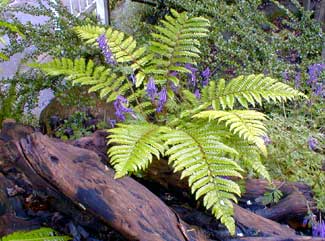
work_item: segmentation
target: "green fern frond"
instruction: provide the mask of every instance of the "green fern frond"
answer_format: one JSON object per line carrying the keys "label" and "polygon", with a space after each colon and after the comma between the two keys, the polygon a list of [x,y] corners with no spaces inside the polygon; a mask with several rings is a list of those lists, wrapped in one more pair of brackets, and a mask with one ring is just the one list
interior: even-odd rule
{"label": "green fern frond", "polygon": [[256,103],[262,105],[262,100],[278,102],[290,100],[294,98],[299,96],[307,98],[304,94],[285,84],[280,82],[275,79],[261,75],[240,76],[233,79],[227,84],[224,79],[219,80],[217,86],[214,81],[211,81],[209,85],[205,87],[202,91],[202,98],[205,102],[209,102],[213,105],[214,109],[219,109],[220,104],[223,110],[227,108],[233,109],[236,99],[243,107],[248,108],[248,104],[255,106]]}
{"label": "green fern frond", "polygon": [[266,136],[266,128],[262,121],[266,121],[266,116],[262,113],[252,110],[243,110],[221,111],[211,110],[209,111],[203,111],[193,116],[195,118],[206,118],[210,120],[218,119],[218,123],[225,122],[225,126],[227,126],[231,132],[246,140],[255,144],[266,157],[267,151],[262,136]]}
{"label": "green fern frond", "polygon": [[81,25],[83,26],[78,26],[74,28],[75,31],[79,37],[79,38],[83,40],[88,44],[92,45],[97,46],[97,38],[107,30],[103,27],[96,26],[92,25]]}
{"label": "green fern frond", "polygon": [[108,152],[111,164],[113,165],[116,172],[115,178],[118,178],[139,170],[145,170],[152,161],[153,155],[158,159],[163,152],[164,154],[165,148],[161,139],[161,133],[163,132],[163,128],[156,125],[145,123],[139,123],[135,124],[119,124],[118,127],[109,130],[110,134],[108,143],[114,143],[114,146],[109,149]]}
{"label": "green fern frond", "polygon": [[232,134],[231,135],[226,138],[228,139],[224,139],[226,144],[231,147],[235,148],[238,153],[238,155],[236,158],[239,162],[242,167],[255,174],[259,177],[264,177],[267,181],[271,182],[271,178],[269,173],[265,166],[263,165],[261,155],[259,150],[257,146],[253,144],[251,144],[247,141],[240,138]]}
{"label": "green fern frond", "polygon": [[219,134],[217,130],[200,126],[191,128],[172,130],[162,136],[166,141],[166,145],[171,147],[165,152],[169,157],[169,164],[173,165],[174,171],[182,171],[181,178],[188,177],[189,183],[192,193],[196,193],[196,200],[203,196],[203,203],[206,208],[211,209],[216,218],[221,219],[221,222],[226,225],[233,235],[235,231],[235,223],[232,217],[233,213],[233,208],[231,200],[237,202],[236,195],[240,195],[240,187],[234,182],[225,178],[225,176],[230,177],[241,177],[240,171],[243,171],[238,164],[233,160],[227,157],[227,154],[232,155],[238,154],[234,149],[220,142]]}
{"label": "green fern frond", "polygon": [[26,231],[16,232],[1,238],[1,241],[65,241],[72,240],[72,238],[67,236],[57,236],[57,232],[50,228],[41,228],[39,229],[30,231]]}
{"label": "green fern frond", "polygon": [[124,95],[130,88],[130,84],[128,79],[124,75],[118,76],[109,68],[105,66],[95,65],[91,59],[87,62],[83,58],[74,60],[64,58],[60,59],[55,59],[51,62],[40,64],[31,64],[32,67],[36,67],[40,69],[49,75],[65,75],[75,85],[79,84],[82,85],[90,85],[89,92],[98,92],[101,99],[105,99],[109,102],[115,100],[118,95]]}
{"label": "green fern frond", "polygon": [[177,85],[179,81],[178,78],[169,74],[174,71],[181,73],[189,73],[189,70],[180,65],[185,63],[196,64],[195,59],[200,57],[200,52],[199,48],[200,44],[199,39],[208,35],[210,24],[208,20],[202,17],[195,17],[189,18],[186,13],[178,13],[173,9],[171,10],[172,16],[167,15],[161,22],[162,26],[156,26],[156,32],[152,34],[154,40],[149,43],[151,43],[150,50],[155,56],[154,60],[151,62],[151,66],[146,69],[146,73],[154,76],[157,81],[164,83],[168,81],[172,81]]}
{"label": "green fern frond", "polygon": [[96,46],[98,45],[96,41],[100,35],[105,34],[108,42],[109,47],[115,59],[119,63],[127,63],[131,68],[134,73],[136,73],[136,85],[140,86],[144,79],[145,79],[144,66],[151,60],[152,56],[146,54],[146,48],[142,47],[137,49],[137,43],[132,36],[126,36],[123,32],[109,28],[105,29],[97,26],[86,25],[76,27],[75,30],[80,38],[86,41],[86,43],[92,44]]}

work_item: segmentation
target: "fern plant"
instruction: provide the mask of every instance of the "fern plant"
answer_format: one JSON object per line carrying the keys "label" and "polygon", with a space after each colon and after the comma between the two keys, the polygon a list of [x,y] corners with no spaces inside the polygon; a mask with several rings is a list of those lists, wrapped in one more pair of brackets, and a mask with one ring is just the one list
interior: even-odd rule
{"label": "fern plant", "polygon": [[147,46],[137,47],[136,40],[116,30],[92,26],[83,26],[76,28],[77,34],[88,44],[99,46],[108,65],[102,66],[96,65],[92,60],[76,59],[57,59],[47,64],[32,64],[51,75],[64,75],[76,85],[89,85],[89,92],[96,91],[109,102],[113,100],[117,118],[121,123],[109,131],[108,144],[112,145],[107,152],[116,172],[115,178],[119,178],[137,171],[146,169],[155,158],[166,158],[175,171],[181,172],[181,178],[187,178],[192,192],[197,199],[202,199],[204,206],[208,209],[234,234],[235,226],[232,203],[237,201],[240,191],[239,185],[233,180],[243,177],[245,170],[251,171],[269,180],[269,175],[261,160],[261,156],[268,155],[263,139],[266,134],[265,122],[266,116],[256,110],[249,110],[249,108],[262,104],[262,100],[277,102],[285,101],[304,95],[289,86],[263,75],[240,76],[228,82],[224,80],[212,80],[207,84],[207,77],[196,78],[195,72],[200,53],[200,39],[207,36],[209,31],[209,21],[201,17],[190,17],[185,13],[181,13],[171,10],[171,15],[167,15],[152,35],[152,39]]}
{"label": "fern plant", "polygon": [[57,232],[50,228],[40,228],[40,229],[29,231],[18,231],[6,236],[1,238],[0,240],[3,241],[65,241],[72,240],[72,238],[67,236],[58,236]]}

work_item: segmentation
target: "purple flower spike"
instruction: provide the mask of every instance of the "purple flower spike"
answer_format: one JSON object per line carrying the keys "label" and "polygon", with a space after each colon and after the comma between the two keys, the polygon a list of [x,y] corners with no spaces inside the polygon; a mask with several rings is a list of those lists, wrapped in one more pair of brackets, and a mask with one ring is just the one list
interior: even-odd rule
{"label": "purple flower spike", "polygon": [[107,122],[110,124],[111,128],[114,128],[116,124],[116,120],[112,119],[111,119]]}
{"label": "purple flower spike", "polygon": [[178,76],[178,72],[174,71],[173,71],[168,74],[171,76],[177,77]]}
{"label": "purple flower spike", "polygon": [[177,94],[179,91],[179,87],[174,84],[175,83],[171,81],[170,84],[170,86],[173,92]]}
{"label": "purple flower spike", "polygon": [[107,38],[106,38],[105,34],[101,34],[97,39],[98,44],[104,57],[107,64],[114,65],[116,64],[116,62],[108,44]]}
{"label": "purple flower spike", "polygon": [[323,220],[319,222],[312,226],[312,236],[314,237],[318,237],[325,238],[325,223]]}
{"label": "purple flower spike", "polygon": [[132,82],[134,86],[136,83],[136,78],[134,73],[130,75],[129,78]]}
{"label": "purple flower spike", "polygon": [[202,82],[203,86],[209,85],[208,84],[211,76],[211,72],[209,67],[208,67],[201,73],[203,80],[203,84]]}
{"label": "purple flower spike", "polygon": [[188,82],[189,86],[194,86],[195,88],[197,81],[196,75],[197,69],[198,68],[192,67],[194,66],[190,64],[186,64],[185,67],[187,69],[191,71],[190,75],[189,73],[188,76]]}
{"label": "purple flower spike", "polygon": [[162,112],[163,109],[165,104],[166,104],[167,100],[167,91],[165,86],[159,93],[159,97],[157,110],[155,110],[159,113]]}
{"label": "purple flower spike", "polygon": [[125,104],[127,104],[127,100],[122,96],[119,95],[114,102],[115,114],[119,120],[124,121],[125,121],[125,117],[124,113],[130,113],[134,115],[132,109],[130,108],[125,107]]}
{"label": "purple flower spike", "polygon": [[315,151],[317,149],[318,143],[317,139],[313,137],[309,137],[308,140],[308,145],[310,150]]}
{"label": "purple flower spike", "polygon": [[147,93],[150,98],[152,102],[154,101],[157,94],[157,88],[155,84],[154,79],[151,77],[150,76],[147,86]]}
{"label": "purple flower spike", "polygon": [[202,98],[201,97],[200,90],[198,89],[196,89],[194,93],[195,97],[198,99]]}
{"label": "purple flower spike", "polygon": [[295,77],[294,84],[296,89],[299,89],[301,84],[301,74],[302,73],[298,72]]}
{"label": "purple flower spike", "polygon": [[289,74],[287,73],[289,72],[284,72],[283,71],[282,76],[284,80],[284,82],[288,82],[290,78]]}
{"label": "purple flower spike", "polygon": [[262,137],[262,138],[264,142],[265,145],[267,146],[271,144],[272,144],[272,142],[270,138],[268,137],[270,136],[265,135],[263,136]]}

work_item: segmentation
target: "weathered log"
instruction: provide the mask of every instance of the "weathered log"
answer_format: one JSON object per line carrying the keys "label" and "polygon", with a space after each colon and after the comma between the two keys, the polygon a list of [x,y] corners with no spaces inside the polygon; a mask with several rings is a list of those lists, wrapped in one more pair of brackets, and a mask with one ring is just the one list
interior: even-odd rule
{"label": "weathered log", "polygon": [[240,239],[236,239],[236,241],[324,241],[324,238],[319,238],[307,236],[299,236],[295,235],[297,236],[280,237],[282,236],[264,237],[245,237]]}
{"label": "weathered log", "polygon": [[22,230],[37,228],[41,226],[40,220],[36,219],[26,220],[26,215],[23,209],[21,200],[17,197],[9,197],[7,193],[8,192],[8,188],[15,187],[14,183],[9,180],[0,172],[0,237],[17,230]]}
{"label": "weathered log", "polygon": [[[14,146],[13,142],[26,137],[34,131],[31,127],[16,124],[14,120],[6,120],[3,125],[2,132],[0,132],[0,171],[4,174],[1,174],[0,183],[1,196],[0,197],[0,236],[6,235],[17,230],[27,230],[39,227],[40,224],[50,226],[64,233],[75,235],[75,230],[71,230],[74,226],[79,229],[85,228],[90,232],[95,233],[96,238],[105,239],[110,236],[119,237],[113,240],[124,240],[121,236],[112,230],[105,224],[86,212],[82,210],[62,194],[56,190],[36,173],[26,161],[24,157],[15,152],[10,151],[12,146]],[[16,186],[24,192],[15,194],[14,191]],[[12,189],[11,193],[14,197],[7,196],[7,191]],[[44,205],[50,207],[51,211],[44,209]],[[9,159],[16,160],[10,163]]]}
{"label": "weathered log", "polygon": [[[71,200],[87,212],[92,214],[111,226],[118,231],[124,236],[131,240],[148,240],[152,241],[159,240],[207,240],[203,233],[191,227],[185,223],[158,198],[151,193],[151,192],[131,178],[127,177],[122,179],[114,179],[112,170],[100,162],[100,157],[94,152],[69,145],[49,138],[39,133],[34,133],[18,141],[14,141],[12,135],[7,132],[1,134],[7,137],[4,144],[0,148],[1,159],[11,163],[24,171],[28,170],[28,176],[32,175],[42,181],[34,185],[38,188],[44,187],[44,182],[54,192],[62,193]],[[3,131],[9,128],[5,126]]]}
{"label": "weathered log", "polygon": [[[290,228],[258,215],[257,215],[250,211],[242,208],[237,205],[234,205],[235,209],[235,220],[241,226],[255,230],[267,235],[277,235],[286,236],[295,234],[294,230]],[[156,182],[165,187],[183,190],[188,190],[187,180],[179,181],[179,173],[174,173],[165,160],[154,160],[146,174],[147,178]],[[105,142],[106,135],[103,133],[95,133],[91,136],[82,138],[74,142],[74,144],[84,148],[91,146],[92,150],[99,152],[106,153],[107,147],[102,144]],[[268,181],[253,179],[247,180],[246,189],[247,197],[245,198],[252,199],[261,196],[266,192],[269,185]],[[294,190],[298,190],[294,184],[287,184],[282,186],[282,190],[286,193],[290,193]],[[97,145],[95,150],[96,143],[101,143],[101,145]],[[302,187],[306,187],[305,186],[301,184]],[[300,184],[295,184],[299,186]]]}
{"label": "weathered log", "polygon": [[[245,183],[245,192],[243,195],[243,199],[248,200],[253,200],[264,195],[265,192],[267,192],[270,185],[267,180],[257,179],[247,179]],[[303,183],[297,182],[283,182],[274,180],[272,182],[283,194],[288,195],[295,191],[298,191],[302,193],[308,201],[312,202],[313,201],[311,188],[307,185]]]}
{"label": "weathered log", "polygon": [[301,217],[303,218],[307,213],[309,211],[307,201],[304,195],[300,192],[295,191],[290,194],[284,198],[278,203],[268,208],[257,210],[256,213],[266,218],[277,221],[285,221],[289,220],[293,218]]}
{"label": "weathered log", "polygon": [[253,229],[262,233],[266,235],[276,235],[284,237],[289,236],[294,236],[296,232],[292,229],[286,226],[280,224],[271,220],[265,218],[253,213],[252,212],[241,207],[235,204],[234,207],[234,217],[237,223],[243,226]]}

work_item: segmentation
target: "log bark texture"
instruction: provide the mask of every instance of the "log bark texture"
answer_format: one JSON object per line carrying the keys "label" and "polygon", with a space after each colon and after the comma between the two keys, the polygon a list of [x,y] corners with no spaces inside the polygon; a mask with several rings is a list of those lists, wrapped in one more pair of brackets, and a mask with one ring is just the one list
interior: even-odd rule
{"label": "log bark texture", "polygon": [[85,211],[97,217],[112,227],[130,240],[156,241],[207,240],[204,234],[186,224],[158,198],[143,186],[132,179],[128,177],[121,179],[114,179],[112,170],[101,163],[101,159],[95,152],[80,148],[46,137],[39,133],[33,133],[27,136],[24,133],[19,141],[15,141],[17,128],[14,124],[10,124],[10,129],[7,122],[1,133],[3,143],[0,148],[0,159],[17,167],[24,171],[28,177],[39,181],[34,185],[41,190],[45,185],[53,192],[62,193]]}
{"label": "log bark texture", "polygon": [[[284,194],[289,196],[280,203],[271,208],[260,212],[260,216],[235,204],[235,219],[238,224],[243,227],[255,230],[266,235],[294,236],[295,234],[294,230],[271,220],[273,217],[276,221],[287,216],[290,211],[290,215],[295,217],[296,215],[300,216],[307,213],[307,198],[311,203],[313,202],[310,189],[307,185],[300,183],[283,183],[278,181],[274,181],[274,184],[279,187]],[[178,190],[188,190],[187,180],[180,180],[180,176],[178,173],[174,173],[165,160],[162,159],[153,161],[146,173],[146,178],[150,179],[167,188]],[[245,191],[242,201],[253,200],[264,195],[264,193],[268,190],[269,184],[267,181],[258,179],[247,179]],[[106,153],[108,148],[104,145],[106,134],[102,132],[96,132],[91,136],[79,139],[72,144],[85,148],[91,147],[91,149],[97,152]],[[290,194],[295,193],[296,198],[298,194],[301,200],[294,200]],[[292,205],[291,200],[293,200],[295,205]]]}

